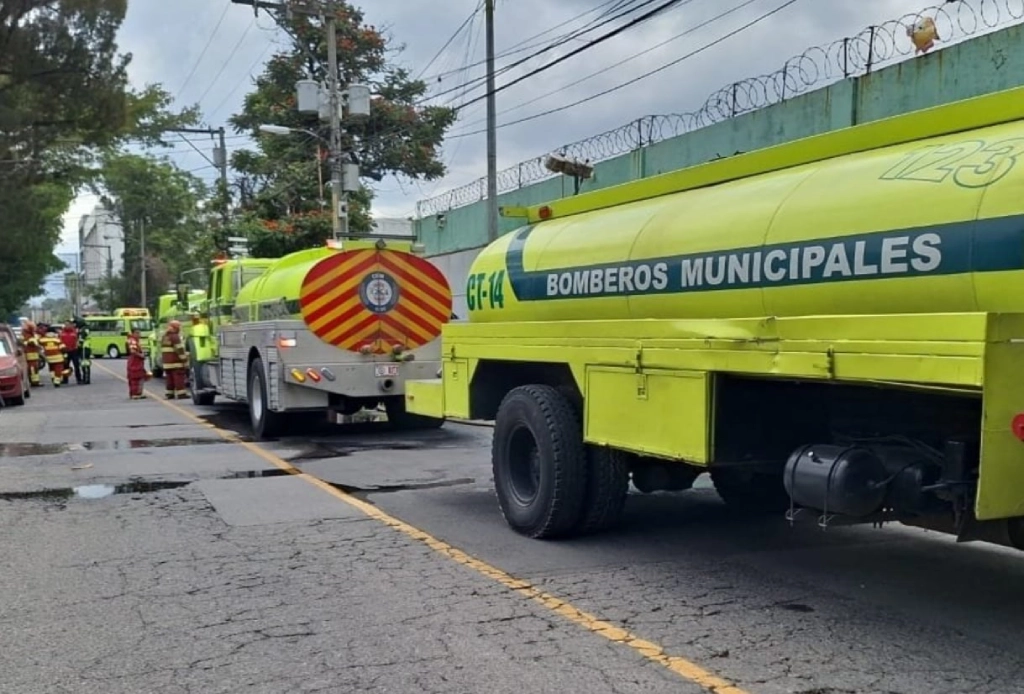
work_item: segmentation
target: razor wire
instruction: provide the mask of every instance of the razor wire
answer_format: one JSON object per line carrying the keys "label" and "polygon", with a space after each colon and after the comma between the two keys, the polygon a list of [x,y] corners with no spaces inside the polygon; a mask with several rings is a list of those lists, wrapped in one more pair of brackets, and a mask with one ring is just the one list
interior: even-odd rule
{"label": "razor wire", "polygon": [[[858,33],[821,46],[812,47],[785,61],[781,67],[773,72],[733,82],[712,93],[698,109],[692,112],[644,116],[611,130],[556,148],[560,155],[589,163],[600,162],[737,116],[756,111],[844,79],[870,74],[876,70],[914,57],[918,51],[911,39],[915,25],[929,17],[935,24],[937,42],[948,46],[962,39],[1018,24],[1024,19],[1024,0],[948,0],[943,4],[929,7],[864,29]],[[486,177],[418,202],[416,206],[417,218],[434,215],[486,199]],[[500,171],[497,175],[497,193],[503,194],[558,175],[545,168],[546,153]]]}

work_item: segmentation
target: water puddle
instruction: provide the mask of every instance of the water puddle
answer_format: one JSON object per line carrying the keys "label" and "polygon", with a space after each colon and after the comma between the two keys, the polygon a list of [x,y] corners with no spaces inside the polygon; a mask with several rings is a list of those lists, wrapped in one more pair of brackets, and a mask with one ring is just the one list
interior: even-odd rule
{"label": "water puddle", "polygon": [[0,443],[0,457],[20,457],[52,455],[85,450],[91,451],[126,450],[219,444],[228,443],[221,438],[181,437],[179,438],[115,440],[111,441],[93,441],[77,443]]}
{"label": "water puddle", "polygon": [[82,499],[93,500],[107,498],[115,495],[149,493],[170,489],[180,488],[192,483],[188,481],[157,481],[151,482],[138,481],[120,484],[92,484],[58,489],[42,490],[26,492],[0,492],[0,500],[12,501],[17,500],[49,499],[53,500],[70,499]]}

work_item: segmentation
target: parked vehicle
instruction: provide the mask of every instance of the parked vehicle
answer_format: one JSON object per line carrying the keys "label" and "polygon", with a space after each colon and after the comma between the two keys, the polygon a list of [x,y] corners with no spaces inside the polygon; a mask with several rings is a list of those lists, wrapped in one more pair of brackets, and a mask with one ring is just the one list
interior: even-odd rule
{"label": "parked vehicle", "polygon": [[524,224],[478,253],[466,286],[469,322],[445,326],[439,378],[406,383],[408,411],[428,416],[495,420],[491,461],[497,498],[506,522],[518,533],[536,538],[588,533],[612,526],[621,514],[630,482],[641,492],[686,490],[706,471],[724,501],[743,512],[773,511],[791,522],[815,525],[897,522],[1024,549],[1024,299],[1024,87],[843,129],[536,206],[504,210]]}
{"label": "parked vehicle", "polygon": [[0,324],[0,401],[5,405],[22,405],[31,395],[31,388],[28,367],[24,351],[13,330],[7,323]]}
{"label": "parked vehicle", "polygon": [[153,329],[152,320],[147,311],[145,315],[86,316],[84,320],[88,333],[86,343],[94,357],[105,356],[112,359],[117,359],[127,354],[127,338],[133,328],[137,328],[143,334],[147,333]]}

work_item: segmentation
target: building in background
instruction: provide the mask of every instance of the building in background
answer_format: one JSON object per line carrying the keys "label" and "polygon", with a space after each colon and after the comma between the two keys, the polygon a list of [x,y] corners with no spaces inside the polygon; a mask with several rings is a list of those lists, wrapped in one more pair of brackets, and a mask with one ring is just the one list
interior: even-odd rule
{"label": "building in background", "polygon": [[116,276],[122,273],[124,266],[123,258],[125,247],[121,224],[114,218],[113,214],[98,204],[91,212],[82,216],[79,223],[79,265],[82,277],[82,283],[86,286],[94,286],[106,278]]}

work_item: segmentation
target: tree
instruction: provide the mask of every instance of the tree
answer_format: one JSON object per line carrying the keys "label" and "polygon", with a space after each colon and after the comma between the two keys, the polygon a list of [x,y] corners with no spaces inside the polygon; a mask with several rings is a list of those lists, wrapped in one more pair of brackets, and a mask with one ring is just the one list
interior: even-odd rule
{"label": "tree", "polygon": [[[329,196],[323,185],[330,178],[329,163],[318,140],[304,135],[268,136],[258,134],[259,124],[272,124],[311,129],[326,141],[329,132],[324,123],[296,112],[295,84],[298,79],[325,80],[327,47],[321,19],[300,15],[277,18],[292,38],[290,50],[273,56],[255,82],[255,89],[246,96],[242,112],[229,119],[236,132],[247,132],[258,138],[258,151],[240,150],[233,155],[232,165],[242,175],[237,182],[244,214],[231,233],[248,233],[254,255],[274,256],[323,243],[331,231]],[[376,28],[365,24],[362,13],[343,1],[337,11],[340,78],[343,84],[359,83],[369,85],[375,94],[369,119],[345,124],[344,148],[353,154],[365,178],[378,182],[389,174],[415,180],[434,180],[444,175],[445,169],[437,154],[445,132],[455,120],[454,108],[419,105],[428,89],[423,81],[411,79],[408,71],[388,61],[397,50]],[[369,232],[372,192],[365,189],[350,198],[350,226],[353,231]]]}
{"label": "tree", "polygon": [[45,275],[64,267],[52,254],[60,235],[61,218],[77,189],[89,179],[98,153],[132,137],[154,145],[159,142],[159,129],[170,122],[195,122],[197,109],[187,109],[178,116],[167,111],[171,98],[156,85],[135,92],[128,89],[126,69],[130,58],[118,53],[115,37],[125,15],[126,0],[6,0],[0,3],[0,219],[0,248],[5,249],[0,260],[0,307],[8,310],[39,293]]}
{"label": "tree", "polygon": [[105,207],[111,211],[125,238],[124,276],[128,279],[103,288],[118,291],[121,305],[138,305],[141,300],[141,282],[132,280],[141,276],[141,243],[144,234],[148,284],[150,298],[165,290],[182,271],[207,263],[215,251],[213,240],[207,230],[209,215],[202,209],[208,193],[202,180],[177,168],[168,161],[150,156],[121,153],[110,153],[104,157],[96,189]]}

